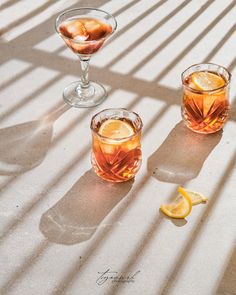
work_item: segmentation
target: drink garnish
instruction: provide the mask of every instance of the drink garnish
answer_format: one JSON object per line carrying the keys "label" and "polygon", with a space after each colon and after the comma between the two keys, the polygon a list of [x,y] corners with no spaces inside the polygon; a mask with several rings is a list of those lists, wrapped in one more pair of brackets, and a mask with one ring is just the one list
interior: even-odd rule
{"label": "drink garnish", "polygon": [[192,203],[192,205],[196,205],[202,203],[204,203],[208,201],[208,198],[201,194],[202,193],[197,192],[187,189],[185,189],[185,191],[191,199]]}
{"label": "drink garnish", "polygon": [[134,130],[132,126],[128,123],[124,121],[120,120],[112,119],[108,119],[102,123],[99,129],[98,134],[102,136],[107,137],[111,139],[119,139],[131,136],[134,134]]}
{"label": "drink garnish", "polygon": [[163,213],[169,217],[175,218],[179,218],[178,219],[187,217],[191,212],[193,204],[194,205],[195,205],[199,204],[208,200],[206,197],[199,193],[194,191],[189,190],[185,190],[183,187],[179,187],[178,190],[178,195],[174,201],[168,204],[163,204],[159,207]]}
{"label": "drink garnish", "polygon": [[178,190],[179,194],[176,199],[172,202],[168,204],[162,204],[160,208],[163,213],[170,217],[175,218],[183,218],[187,217],[190,213],[192,209],[192,203],[191,199],[182,187],[179,187]]}
{"label": "drink garnish", "polygon": [[192,84],[191,82],[190,87],[195,89],[197,90],[208,91],[217,89],[224,86],[225,84],[225,80],[220,76],[210,72],[204,71],[200,71],[202,72],[194,72],[191,76]]}

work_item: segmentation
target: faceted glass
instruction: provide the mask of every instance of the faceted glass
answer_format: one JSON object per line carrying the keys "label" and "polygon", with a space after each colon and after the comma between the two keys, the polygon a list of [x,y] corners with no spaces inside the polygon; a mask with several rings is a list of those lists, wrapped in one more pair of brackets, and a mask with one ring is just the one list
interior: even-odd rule
{"label": "faceted glass", "polygon": [[[229,102],[228,98],[229,94],[229,87],[231,75],[224,67],[214,64],[198,64],[190,67],[182,73],[183,96],[182,107],[182,117],[187,127],[195,132],[207,134],[216,132],[222,128],[228,117],[229,109]],[[206,85],[202,86],[208,88],[204,90],[200,88],[193,87],[194,83],[194,79],[196,79],[196,83],[201,86],[201,82]]]}
{"label": "faceted glass", "polygon": [[[108,109],[102,111],[94,116],[91,121],[92,141],[92,159],[91,159],[93,168],[97,175],[105,180],[113,182],[123,182],[133,178],[140,168],[142,159],[141,148],[141,132],[143,124],[138,114],[129,111],[125,109]],[[104,136],[100,134],[101,127],[108,119],[114,126],[123,125],[133,132],[130,136],[119,138]],[[113,130],[113,134],[114,134],[120,130]],[[121,124],[117,120],[122,122]]]}

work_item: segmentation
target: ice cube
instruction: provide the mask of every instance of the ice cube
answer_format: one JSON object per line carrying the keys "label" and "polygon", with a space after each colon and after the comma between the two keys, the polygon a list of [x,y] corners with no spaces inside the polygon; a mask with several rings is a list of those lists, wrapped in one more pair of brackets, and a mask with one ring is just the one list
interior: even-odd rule
{"label": "ice cube", "polygon": [[88,36],[76,35],[77,36],[73,37],[73,40],[80,41],[86,41],[88,38]]}
{"label": "ice cube", "polygon": [[78,20],[76,20],[67,22],[66,23],[61,25],[60,29],[62,33],[66,36],[74,39],[80,41],[84,41],[88,39],[89,37],[89,35],[83,23]]}
{"label": "ice cube", "polygon": [[90,20],[85,22],[85,26],[86,30],[89,35],[89,39],[92,40],[97,40],[101,38],[106,35],[107,32],[105,27],[106,25],[94,20]]}

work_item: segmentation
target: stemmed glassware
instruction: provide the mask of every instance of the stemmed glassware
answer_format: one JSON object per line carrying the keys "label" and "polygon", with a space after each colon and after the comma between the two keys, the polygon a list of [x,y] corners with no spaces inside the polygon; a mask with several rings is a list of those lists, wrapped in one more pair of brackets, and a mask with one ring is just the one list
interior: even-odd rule
{"label": "stemmed glassware", "polygon": [[115,32],[117,25],[115,18],[110,14],[102,10],[94,8],[75,8],[77,9],[66,10],[57,17],[55,25],[57,33],[60,35],[67,45],[79,58],[81,64],[82,74],[80,80],[73,82],[64,89],[63,95],[65,102],[74,107],[93,107],[103,102],[107,95],[105,88],[99,83],[89,80],[89,64],[91,56],[100,49],[106,40]]}

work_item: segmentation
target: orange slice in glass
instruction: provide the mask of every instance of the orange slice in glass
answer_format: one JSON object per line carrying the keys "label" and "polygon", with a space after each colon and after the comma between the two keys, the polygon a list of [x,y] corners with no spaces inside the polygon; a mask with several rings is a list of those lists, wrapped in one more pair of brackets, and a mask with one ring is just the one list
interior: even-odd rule
{"label": "orange slice in glass", "polygon": [[225,85],[225,80],[220,76],[216,74],[209,72],[201,71],[203,72],[196,72],[191,75],[192,80],[191,87],[196,88],[194,89],[206,91],[214,90],[221,87]]}
{"label": "orange slice in glass", "polygon": [[102,136],[109,137],[107,138],[114,139],[119,139],[131,136],[134,134],[134,130],[132,126],[128,123],[124,121],[113,119],[109,119],[105,121],[104,121],[100,127],[98,133],[99,134]]}

